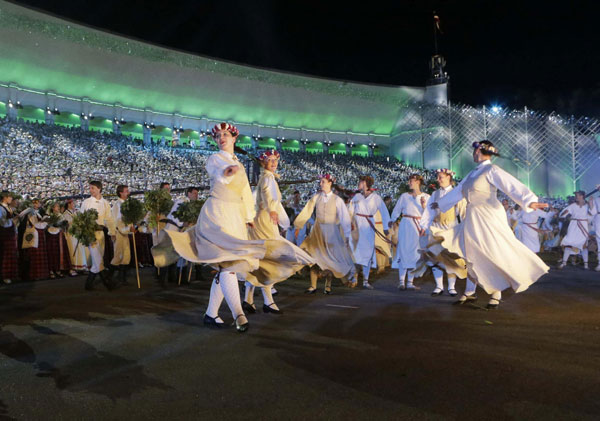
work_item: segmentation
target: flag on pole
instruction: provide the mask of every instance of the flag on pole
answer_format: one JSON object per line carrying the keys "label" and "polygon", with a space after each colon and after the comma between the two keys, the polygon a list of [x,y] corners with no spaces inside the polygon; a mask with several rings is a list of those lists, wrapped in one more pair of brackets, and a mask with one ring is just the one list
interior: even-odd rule
{"label": "flag on pole", "polygon": [[434,11],[434,17],[433,15],[434,21],[434,23],[437,30],[440,34],[444,34],[443,33],[440,26],[440,19],[438,15]]}

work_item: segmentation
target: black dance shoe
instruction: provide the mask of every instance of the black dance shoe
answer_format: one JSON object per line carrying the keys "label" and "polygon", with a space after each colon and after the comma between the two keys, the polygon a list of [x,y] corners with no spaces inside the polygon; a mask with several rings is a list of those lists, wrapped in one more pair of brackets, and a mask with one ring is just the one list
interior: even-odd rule
{"label": "black dance shoe", "polygon": [[219,323],[215,320],[219,317],[218,316],[214,318],[209,316],[205,314],[204,316],[203,323],[206,327],[217,329],[219,329],[223,327],[224,323]]}
{"label": "black dance shoe", "polygon": [[271,307],[275,303],[268,305],[263,305],[263,313],[282,314],[283,314],[283,311],[281,310],[277,310]]}
{"label": "black dance shoe", "polygon": [[443,295],[443,289],[436,288],[431,294],[431,296],[434,296],[432,297]]}
{"label": "black dance shoe", "polygon": [[241,314],[237,316],[234,323],[237,331],[240,333],[243,333],[247,331],[249,327],[249,322],[247,321],[244,323],[238,322],[239,318],[244,317],[245,319],[245,315],[243,314]]}
{"label": "black dance shoe", "polygon": [[242,306],[243,310],[247,313],[251,314],[255,314],[256,312],[256,308],[254,304],[251,304],[245,301],[243,301]]}

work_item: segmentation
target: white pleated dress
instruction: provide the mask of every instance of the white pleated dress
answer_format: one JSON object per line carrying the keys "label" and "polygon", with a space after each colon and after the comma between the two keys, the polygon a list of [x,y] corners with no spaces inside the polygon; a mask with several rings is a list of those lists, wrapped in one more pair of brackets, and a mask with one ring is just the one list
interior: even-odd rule
{"label": "white pleated dress", "polygon": [[537,196],[515,178],[488,160],[481,163],[463,179],[461,183],[438,202],[441,212],[447,211],[462,199],[466,198],[467,204],[464,221],[450,230],[438,230],[434,227],[431,228],[432,234],[442,239],[442,246],[452,253],[456,253],[466,261],[469,278],[480,285],[488,293],[501,291],[511,286],[517,293],[525,290],[549,270],[548,266],[534,253],[518,240],[506,223],[506,212],[497,197],[497,190],[501,190],[526,211],[532,211],[528,205],[537,201]]}
{"label": "white pleated dress", "polygon": [[403,193],[398,200],[392,212],[391,220],[395,221],[402,216],[398,229],[398,239],[395,257],[392,262],[392,268],[403,269],[412,269],[416,268],[421,255],[419,250],[427,245],[427,239],[419,237],[420,219],[423,213],[423,208],[421,204],[422,199],[426,203],[430,196],[428,193],[422,193],[415,197],[408,193]]}

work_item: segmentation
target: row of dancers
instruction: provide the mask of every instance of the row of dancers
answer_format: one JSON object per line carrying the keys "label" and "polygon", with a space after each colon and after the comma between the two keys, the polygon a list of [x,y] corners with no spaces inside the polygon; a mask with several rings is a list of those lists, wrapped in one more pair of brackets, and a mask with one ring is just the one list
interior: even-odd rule
{"label": "row of dancers", "polygon": [[[505,210],[496,195],[500,189],[527,212],[545,209],[547,205],[515,178],[491,162],[491,158],[499,153],[492,143],[486,140],[473,143],[473,158],[477,166],[456,187],[452,188],[453,173],[446,169],[438,171],[439,189],[431,195],[421,192],[423,181],[417,174],[409,179],[410,192],[402,195],[390,215],[382,200],[373,189],[373,179],[367,176],[360,177],[359,193],[354,196],[349,207],[331,190],[335,180],[332,174],[320,175],[320,191],[311,198],[293,222],[296,236],[314,213],[314,227],[299,247],[282,237],[278,228],[291,225],[282,205],[276,171],[279,157],[277,151],[267,151],[259,157],[264,169],[254,199],[244,168],[233,152],[238,130],[231,124],[219,123],[211,131],[220,151],[208,159],[206,169],[210,176],[211,191],[195,226],[182,232],[168,231],[168,238],[153,248],[155,263],[159,267],[168,265],[181,258],[190,262],[210,264],[218,271],[211,285],[209,304],[204,317],[204,325],[223,328],[225,322],[218,316],[222,301],[226,300],[238,332],[246,332],[249,325],[244,309],[250,313],[256,310],[251,301],[255,287],[262,288],[265,309],[278,311],[270,292],[274,284],[283,281],[306,265],[311,266],[309,294],[315,292],[318,277],[325,277],[325,293],[331,292],[331,277],[341,278],[351,287],[358,285],[356,266],[362,269],[364,289],[372,289],[368,275],[375,262],[377,237],[386,238],[393,221],[401,217],[398,229],[398,243],[392,266],[399,269],[399,289],[414,289],[414,279],[430,267],[436,280],[435,295],[442,294],[443,272],[448,274],[450,295],[456,295],[455,278],[466,279],[467,286],[457,303],[476,301],[476,284],[491,296],[486,308],[493,309],[499,305],[502,291],[509,288],[521,293],[550,269],[534,252],[517,239],[507,223]],[[238,287],[238,280],[243,280],[246,285],[243,304]],[[381,217],[379,222],[374,217],[378,211]]]}

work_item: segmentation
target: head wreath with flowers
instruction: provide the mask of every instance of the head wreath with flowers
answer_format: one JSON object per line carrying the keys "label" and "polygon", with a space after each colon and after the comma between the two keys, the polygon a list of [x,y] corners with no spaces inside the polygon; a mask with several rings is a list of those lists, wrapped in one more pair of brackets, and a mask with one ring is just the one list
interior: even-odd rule
{"label": "head wreath with flowers", "polygon": [[323,174],[319,175],[319,179],[325,179],[332,183],[335,183],[335,177],[330,174],[326,173],[328,174]]}
{"label": "head wreath with flowers", "polygon": [[483,153],[487,155],[491,155],[500,156],[500,155],[497,148],[490,141],[486,140],[482,140],[482,141],[473,142],[472,147],[475,149],[480,149]]}
{"label": "head wreath with flowers", "polygon": [[215,125],[212,129],[211,134],[212,132],[212,137],[215,138],[218,132],[223,131],[229,131],[232,136],[235,137],[239,135],[239,131],[234,125],[227,123],[223,122]]}
{"label": "head wreath with flowers", "polygon": [[270,159],[280,159],[280,154],[277,150],[273,149],[265,151],[263,151],[258,157],[259,160],[264,162]]}
{"label": "head wreath with flowers", "polygon": [[455,172],[450,170],[450,169],[445,168],[441,168],[436,170],[436,174],[445,174],[453,178],[456,174]]}

